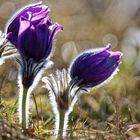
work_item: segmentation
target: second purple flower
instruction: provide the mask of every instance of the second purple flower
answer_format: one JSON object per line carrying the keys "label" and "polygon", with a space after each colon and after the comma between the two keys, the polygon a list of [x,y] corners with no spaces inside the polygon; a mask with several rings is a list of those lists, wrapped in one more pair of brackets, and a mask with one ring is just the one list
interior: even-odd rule
{"label": "second purple flower", "polygon": [[112,45],[108,45],[107,47],[95,50],[86,51],[81,54],[75,59],[71,65],[70,70],[70,75],[72,79],[77,81],[77,85],[82,87],[89,88],[97,86],[104,83],[107,80],[112,78],[118,69],[119,64],[121,63],[120,60],[122,53],[120,52],[113,52],[110,50],[111,46]]}

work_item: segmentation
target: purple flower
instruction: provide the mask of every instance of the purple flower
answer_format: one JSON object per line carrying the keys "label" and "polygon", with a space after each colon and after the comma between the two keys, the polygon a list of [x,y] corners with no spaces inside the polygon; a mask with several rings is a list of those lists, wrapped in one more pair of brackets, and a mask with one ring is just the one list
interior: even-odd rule
{"label": "purple flower", "polygon": [[7,39],[16,47],[20,55],[17,55],[16,60],[19,65],[19,71],[18,80],[20,92],[19,93],[19,120],[21,125],[23,129],[25,129],[29,127],[29,106],[30,102],[29,101],[32,91],[39,81],[45,69],[49,68],[52,64],[50,60],[49,60],[52,49],[52,47],[53,41],[57,33],[61,30],[62,30],[62,26],[56,23],[53,23],[48,15],[49,11],[49,8],[41,3],[38,3],[33,5],[27,6],[20,10],[9,23],[6,30],[7,35]]}
{"label": "purple flower", "polygon": [[88,87],[90,88],[98,85],[102,83],[115,74],[118,69],[118,65],[120,64],[120,58],[122,55],[122,53],[120,52],[114,52],[110,51],[110,45],[109,45],[105,48],[95,50],[87,51],[84,52],[75,59],[72,64],[70,68],[70,75],[72,79],[77,81],[77,85],[80,86],[84,87]]}
{"label": "purple flower", "polygon": [[52,23],[49,16],[48,15],[49,11],[50,11],[48,7],[39,3],[33,5],[27,6],[20,10],[9,23],[7,27],[7,37],[11,43],[15,45],[21,55],[27,57],[27,58],[31,58],[35,61],[39,61],[43,59],[45,59],[50,55],[52,48],[52,43],[56,34],[61,30],[62,30],[62,26],[56,23]]}
{"label": "purple flower", "polygon": [[40,1],[40,3],[38,3],[26,6],[16,13],[14,17],[12,17],[12,18],[8,24],[6,30],[7,35],[7,39],[15,46],[18,51],[20,55],[16,58],[17,61],[20,65],[20,71],[22,78],[22,83],[24,87],[29,88],[33,83],[35,78],[42,68],[43,68],[49,65],[49,57],[52,51],[52,47],[53,41],[56,35],[59,31],[63,29],[63,27],[57,23],[53,23],[48,15],[48,14],[50,10],[47,6],[43,5]]}

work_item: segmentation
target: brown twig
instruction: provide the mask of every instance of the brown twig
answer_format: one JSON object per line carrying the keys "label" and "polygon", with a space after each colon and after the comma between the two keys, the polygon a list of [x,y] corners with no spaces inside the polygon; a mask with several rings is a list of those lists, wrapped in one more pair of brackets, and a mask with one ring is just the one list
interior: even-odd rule
{"label": "brown twig", "polygon": [[37,116],[37,121],[38,119],[37,123],[38,122],[37,126],[38,130],[38,137],[39,135],[39,115],[37,103],[35,97],[34,93],[32,94],[33,96],[33,98],[36,110]]}

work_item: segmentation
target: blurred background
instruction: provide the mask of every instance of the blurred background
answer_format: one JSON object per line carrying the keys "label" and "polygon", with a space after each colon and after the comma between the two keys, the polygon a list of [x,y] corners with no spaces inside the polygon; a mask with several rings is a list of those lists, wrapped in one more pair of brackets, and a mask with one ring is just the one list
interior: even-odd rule
{"label": "blurred background", "polygon": [[[118,50],[123,52],[122,62],[119,72],[111,82],[99,89],[92,90],[91,93],[81,96],[73,113],[73,122],[79,122],[77,127],[92,128],[104,130],[112,130],[113,133],[121,135],[127,130],[126,127],[133,124],[140,124],[140,1],[138,0],[77,0],[73,1],[67,0],[43,0],[43,3],[49,6],[51,10],[50,15],[53,22],[55,21],[64,26],[64,30],[57,35],[57,39],[55,43],[55,51],[52,59],[55,63],[54,67],[46,72],[44,75],[54,72],[57,69],[68,68],[70,63],[75,56],[82,51],[91,48],[103,47],[110,43],[112,44],[112,50]],[[17,67],[15,63],[9,60],[0,67],[0,102],[6,102],[8,105],[16,101],[18,96],[18,91],[16,79],[17,79]],[[36,0],[0,0],[0,30],[4,31],[7,21],[17,10],[26,5],[31,3],[40,2]],[[49,128],[52,129],[53,117],[52,111],[47,98],[47,90],[41,88],[42,84],[40,81],[40,86],[35,89],[35,94],[40,118],[47,118],[49,124],[50,124]],[[134,137],[140,135],[140,130],[136,127],[133,132],[129,132],[128,135]],[[36,119],[36,112],[33,100],[31,112],[33,119]]]}

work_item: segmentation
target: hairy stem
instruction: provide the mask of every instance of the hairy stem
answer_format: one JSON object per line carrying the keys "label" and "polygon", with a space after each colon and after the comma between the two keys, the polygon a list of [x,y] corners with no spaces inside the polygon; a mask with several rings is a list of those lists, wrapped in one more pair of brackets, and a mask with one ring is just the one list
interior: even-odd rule
{"label": "hairy stem", "polygon": [[26,129],[28,126],[28,121],[26,117],[27,113],[26,115],[27,111],[26,113],[26,109],[27,105],[26,107],[27,95],[28,89],[24,88],[23,91],[22,98],[22,102],[21,106],[22,104],[21,110],[22,108],[22,114],[21,118],[22,116],[21,121],[22,129]]}
{"label": "hairy stem", "polygon": [[65,115],[65,111],[60,111],[59,114],[59,123],[58,136],[57,140],[63,140],[63,133],[64,123]]}

